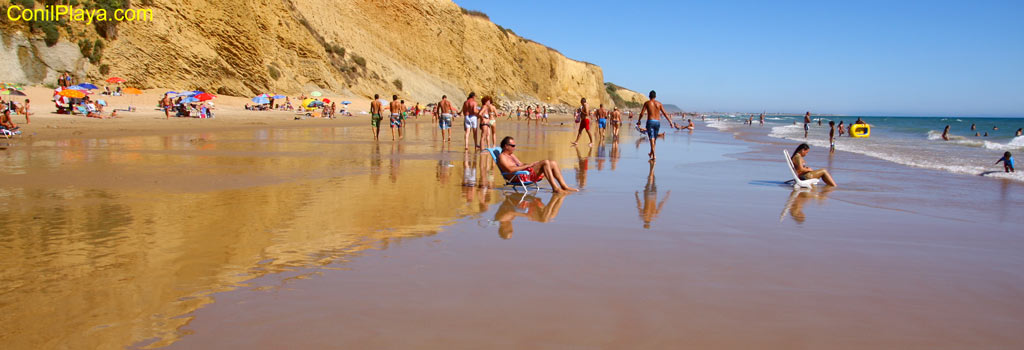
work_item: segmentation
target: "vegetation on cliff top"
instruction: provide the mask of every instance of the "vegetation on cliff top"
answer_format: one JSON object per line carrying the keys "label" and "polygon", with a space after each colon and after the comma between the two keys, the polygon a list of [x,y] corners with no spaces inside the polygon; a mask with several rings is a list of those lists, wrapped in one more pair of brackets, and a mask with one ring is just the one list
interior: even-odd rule
{"label": "vegetation on cliff top", "polygon": [[641,102],[632,100],[626,101],[623,97],[619,95],[617,91],[620,89],[626,89],[622,87],[606,81],[605,85],[606,91],[609,95],[613,101],[616,107],[623,108],[638,108],[641,106]]}

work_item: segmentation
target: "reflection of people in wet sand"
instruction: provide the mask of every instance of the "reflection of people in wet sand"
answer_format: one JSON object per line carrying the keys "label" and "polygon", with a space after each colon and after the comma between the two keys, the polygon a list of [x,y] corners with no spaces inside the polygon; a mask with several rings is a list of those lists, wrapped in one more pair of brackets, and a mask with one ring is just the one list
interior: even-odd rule
{"label": "reflection of people in wet sand", "polygon": [[820,202],[824,201],[833,189],[832,187],[826,187],[821,191],[816,193],[811,189],[801,188],[792,190],[780,216],[780,223],[788,213],[797,223],[803,223],[806,217],[803,212],[803,208],[807,201],[811,199],[816,199]]}
{"label": "reflection of people in wet sand", "polygon": [[539,198],[532,195],[524,193],[515,193],[507,196],[496,212],[494,221],[499,222],[499,236],[503,239],[510,239],[514,231],[512,221],[518,217],[525,217],[531,221],[544,223],[553,220],[558,214],[563,201],[565,197],[565,193],[553,193],[546,206]]}
{"label": "reflection of people in wet sand", "polygon": [[620,156],[619,143],[618,139],[614,139],[612,144],[610,153],[611,165],[611,169],[612,171],[616,170],[616,166]]}
{"label": "reflection of people in wet sand", "polygon": [[670,196],[671,191],[666,192],[666,196],[662,199],[660,203],[658,202],[654,171],[655,166],[655,162],[650,162],[649,172],[646,185],[644,191],[644,197],[642,203],[638,190],[635,194],[639,215],[644,222],[643,227],[649,229],[651,223],[661,211],[665,203]]}
{"label": "reflection of people in wet sand", "polygon": [[462,185],[465,187],[475,187],[477,183],[477,173],[476,158],[469,151],[465,151],[464,154],[463,168],[464,172],[463,177],[463,181]]}
{"label": "reflection of people in wet sand", "polygon": [[510,136],[506,136],[502,140],[500,144],[502,152],[498,155],[498,166],[502,173],[513,173],[519,171],[528,171],[529,175],[509,175],[512,176],[520,176],[522,181],[540,182],[546,177],[554,192],[573,191],[579,191],[571,187],[565,182],[557,163],[552,160],[543,160],[527,164],[522,163],[514,154],[517,145],[515,139]]}
{"label": "reflection of people in wet sand", "polygon": [[588,149],[586,156],[582,155],[578,147],[576,151],[578,159],[578,164],[576,170],[576,174],[577,184],[579,188],[586,188],[586,174],[589,168],[589,160],[593,149]]}

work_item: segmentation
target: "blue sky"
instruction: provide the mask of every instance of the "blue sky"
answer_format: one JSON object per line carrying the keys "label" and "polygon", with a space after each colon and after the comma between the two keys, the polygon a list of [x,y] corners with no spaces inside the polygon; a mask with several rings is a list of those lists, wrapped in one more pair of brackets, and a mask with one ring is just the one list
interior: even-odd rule
{"label": "blue sky", "polygon": [[1024,1],[780,1],[533,1],[454,0],[462,7],[486,12],[493,22],[513,30],[518,34],[554,48],[572,58],[601,65],[606,80],[645,93],[652,89],[659,91],[659,99],[692,111],[762,111],[897,115],[1024,116]]}

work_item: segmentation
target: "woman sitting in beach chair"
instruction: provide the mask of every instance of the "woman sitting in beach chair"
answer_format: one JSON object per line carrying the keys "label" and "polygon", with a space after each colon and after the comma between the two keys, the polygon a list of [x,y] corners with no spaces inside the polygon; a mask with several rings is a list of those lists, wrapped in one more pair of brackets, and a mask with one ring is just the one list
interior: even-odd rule
{"label": "woman sitting in beach chair", "polygon": [[0,129],[4,130],[4,135],[9,136],[20,133],[18,125],[14,123],[10,116],[11,110],[6,108],[0,115]]}

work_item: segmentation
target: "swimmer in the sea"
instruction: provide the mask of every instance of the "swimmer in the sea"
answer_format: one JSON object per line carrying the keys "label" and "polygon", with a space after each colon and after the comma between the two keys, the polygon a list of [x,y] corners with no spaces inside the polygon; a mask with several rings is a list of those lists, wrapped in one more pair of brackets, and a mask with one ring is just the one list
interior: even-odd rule
{"label": "swimmer in the sea", "polygon": [[[950,129],[950,125],[946,125],[943,131],[941,136],[943,140],[947,141],[949,140],[948,135]],[[987,134],[986,135],[987,137]]]}

